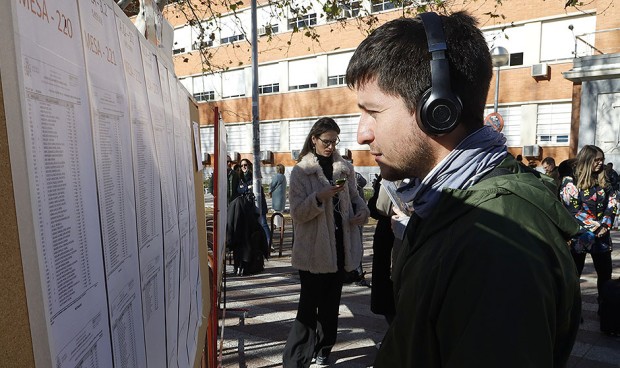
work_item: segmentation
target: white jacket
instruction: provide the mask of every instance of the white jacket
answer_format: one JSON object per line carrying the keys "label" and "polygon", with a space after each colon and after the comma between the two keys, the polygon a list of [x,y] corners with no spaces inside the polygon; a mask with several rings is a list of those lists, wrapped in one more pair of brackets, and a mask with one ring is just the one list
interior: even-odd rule
{"label": "white jacket", "polygon": [[[322,189],[331,185],[322,170],[315,155],[309,152],[293,169],[290,176],[289,195],[290,208],[294,226],[294,241],[292,253],[292,266],[297,269],[317,273],[333,273],[337,271],[337,259],[335,233],[334,206],[332,201],[327,201],[318,206],[315,194]],[[347,180],[345,188],[338,195],[343,224],[344,266],[346,271],[352,271],[360,265],[363,253],[361,234],[356,225],[351,225],[348,220],[354,216],[354,205],[357,212],[362,212],[367,220],[370,213],[364,200],[360,197],[356,187],[355,173],[352,165],[344,160],[338,153],[333,152],[333,178],[338,179],[346,176]]]}

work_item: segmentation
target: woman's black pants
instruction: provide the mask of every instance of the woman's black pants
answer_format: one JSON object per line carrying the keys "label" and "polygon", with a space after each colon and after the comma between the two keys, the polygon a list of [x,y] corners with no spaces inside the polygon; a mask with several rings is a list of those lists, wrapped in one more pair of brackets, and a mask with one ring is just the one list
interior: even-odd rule
{"label": "woman's black pants", "polygon": [[[602,253],[592,254],[591,255],[593,262],[597,275],[597,285],[598,295],[600,295],[601,289],[606,282],[611,279],[612,273],[612,264],[611,251]],[[581,276],[585,263],[585,260],[587,253],[577,253],[571,250],[571,253],[573,257],[579,276]]]}
{"label": "woman's black pants", "polygon": [[296,318],[288,336],[283,355],[283,367],[309,367],[314,355],[328,357],[336,340],[338,321],[338,314],[343,283],[340,273],[316,274],[305,271],[299,271],[301,287],[301,291]]}

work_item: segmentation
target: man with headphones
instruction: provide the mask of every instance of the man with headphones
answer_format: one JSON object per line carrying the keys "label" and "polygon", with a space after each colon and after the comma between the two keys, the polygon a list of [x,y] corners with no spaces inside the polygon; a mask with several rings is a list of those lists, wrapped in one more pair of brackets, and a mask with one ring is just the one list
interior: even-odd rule
{"label": "man with headphones", "polygon": [[399,253],[393,255],[392,275],[397,313],[387,332],[377,356],[374,367],[561,367],[565,365],[572,349],[579,323],[581,305],[578,279],[566,242],[578,229],[578,225],[563,208],[552,191],[553,183],[522,166],[507,152],[504,135],[483,124],[483,114],[492,73],[489,49],[475,19],[462,11],[448,16],[425,12],[414,18],[400,18],[382,25],[360,44],[351,59],[346,76],[347,84],[356,92],[361,114],[358,130],[358,142],[369,146],[385,180],[416,178],[422,181],[418,186],[406,192],[402,199],[413,204],[414,211],[408,224],[404,241]]}

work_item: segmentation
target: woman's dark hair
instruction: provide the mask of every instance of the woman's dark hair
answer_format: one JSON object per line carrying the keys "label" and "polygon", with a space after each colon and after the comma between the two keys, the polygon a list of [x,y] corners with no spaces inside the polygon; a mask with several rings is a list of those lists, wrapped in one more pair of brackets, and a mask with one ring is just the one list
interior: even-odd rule
{"label": "woman's dark hair", "polygon": [[320,137],[320,135],[328,131],[334,131],[338,134],[340,134],[340,129],[334,119],[327,117],[323,117],[316,121],[312,128],[307,136],[301,151],[298,158],[298,163],[307,154],[314,151],[314,145],[313,147],[312,137]]}
{"label": "woman's dark hair", "polygon": [[558,166],[558,171],[560,178],[565,178],[563,177],[569,176],[574,178],[574,167],[576,162],[576,158],[572,158],[562,161]]}
{"label": "woman's dark hair", "polygon": [[244,164],[242,163],[246,162],[248,166],[248,170],[252,171],[253,165],[249,159],[245,158],[243,158],[242,160],[241,158],[239,165]]}
{"label": "woman's dark hair", "polygon": [[[245,158],[240,160],[238,173],[240,178],[244,181],[251,180],[252,177],[253,179],[253,167],[252,163],[249,159]],[[244,172],[241,166],[244,162],[247,163],[248,171]]]}

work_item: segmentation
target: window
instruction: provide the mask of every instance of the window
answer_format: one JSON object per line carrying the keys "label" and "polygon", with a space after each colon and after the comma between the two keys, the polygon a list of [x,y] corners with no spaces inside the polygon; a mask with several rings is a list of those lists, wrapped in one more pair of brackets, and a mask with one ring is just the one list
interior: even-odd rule
{"label": "window", "polygon": [[359,114],[354,116],[338,117],[335,120],[340,128],[340,135],[339,133],[340,142],[337,148],[345,148],[355,150],[367,150],[369,145],[361,145],[357,143],[357,135],[358,125],[360,118]]}
{"label": "window", "polygon": [[347,67],[353,52],[347,52],[343,53],[329,54],[327,63],[328,81],[328,86],[339,85],[346,85],[346,80],[345,76]]}
{"label": "window", "polygon": [[186,78],[180,78],[179,81],[187,90],[190,93],[194,92],[193,91],[193,79],[192,77],[188,77]]}
{"label": "window", "polygon": [[547,145],[563,145],[569,142],[571,119],[571,103],[551,103],[547,104],[542,104],[538,105],[537,118],[537,143]]}
{"label": "window", "polygon": [[293,86],[289,86],[289,90],[299,90],[306,89],[315,88],[319,85],[316,83],[310,83],[306,84],[302,84]]}
{"label": "window", "polygon": [[262,94],[275,93],[279,92],[279,83],[273,83],[271,84],[261,85],[258,87],[259,91],[259,94]]}
{"label": "window", "polygon": [[258,70],[259,90],[259,94],[276,93],[280,91],[280,65],[277,63],[271,63],[273,64],[259,65]]}
{"label": "window", "polygon": [[[596,17],[593,15],[585,15],[585,16],[566,18],[558,20],[543,22],[541,28],[540,62],[568,59],[580,56],[592,55],[592,48],[587,44],[594,45],[594,34],[596,23]],[[579,35],[580,40],[575,37]],[[568,28],[572,25],[572,29]]]}
{"label": "window", "polygon": [[242,26],[245,24],[250,24],[249,11],[244,11],[234,14],[224,16],[220,19],[219,40],[222,45],[235,42],[240,41],[245,39],[245,34]]}
{"label": "window", "polygon": [[259,27],[257,31],[258,36],[263,36],[278,33],[279,27],[276,23],[275,25],[268,24],[263,27]]}
{"label": "window", "polygon": [[247,123],[245,124],[237,124],[233,125],[229,124],[226,125],[226,133],[227,148],[228,152],[251,152],[252,142],[252,123]]}
{"label": "window", "polygon": [[201,152],[204,158],[205,153],[214,153],[214,126],[201,126],[199,132],[200,132]]}
{"label": "window", "polygon": [[215,92],[213,91],[209,91],[205,92],[193,93],[194,98],[198,101],[211,101],[215,99]]}
{"label": "window", "polygon": [[203,48],[212,47],[213,45],[213,41],[211,40],[208,40],[204,41],[197,41],[192,44],[192,50],[199,50]]}
{"label": "window", "polygon": [[302,148],[308,133],[311,129],[316,120],[298,120],[294,121],[289,121],[289,146],[291,150],[301,150]]}
{"label": "window", "polygon": [[524,25],[512,26],[501,29],[495,29],[483,32],[490,50],[491,49],[496,46],[503,46],[510,52],[509,65],[512,66],[523,65],[524,61],[524,52],[526,48],[526,34]]}
{"label": "window", "polygon": [[268,123],[260,122],[260,140],[261,150],[280,151],[281,132],[286,132],[286,130],[280,128],[281,122],[272,122]]}
{"label": "window", "polygon": [[186,52],[190,48],[191,42],[191,27],[187,26],[183,26],[175,29],[173,35],[174,39],[173,48],[173,53],[174,55]]}
{"label": "window", "polygon": [[192,78],[192,88],[193,89],[189,90],[197,101],[211,101],[215,100],[216,96],[221,96],[221,76],[218,72],[217,74],[200,75]]}
{"label": "window", "polygon": [[328,79],[328,86],[339,85],[344,85],[346,84],[346,80],[345,75],[339,75],[337,76],[329,76]]}
{"label": "window", "polygon": [[318,83],[316,68],[316,58],[308,58],[297,60],[289,61],[288,65],[289,85],[289,90],[299,90],[303,89],[316,88]]}
{"label": "window", "polygon": [[293,30],[307,27],[312,26],[317,24],[317,17],[316,12],[312,14],[308,14],[301,16],[293,18],[289,18],[288,25],[288,30]]}
{"label": "window", "polygon": [[395,7],[395,5],[392,1],[388,0],[373,0],[371,1],[372,7],[372,11],[370,12],[374,13],[383,11],[396,8]]}
{"label": "window", "polygon": [[516,53],[510,53],[509,65],[512,66],[523,65],[523,57],[524,53],[523,52],[520,52]]}
{"label": "window", "polygon": [[223,98],[241,97],[246,95],[245,86],[245,76],[244,69],[238,69],[231,71],[227,71],[222,74]]}
{"label": "window", "polygon": [[266,5],[257,7],[257,15],[258,35],[263,36],[273,34],[279,33],[279,23],[280,19],[278,15],[281,13],[277,5],[273,4]]}
{"label": "window", "polygon": [[338,14],[333,14],[332,11],[333,8],[327,9],[325,10],[331,12],[328,15],[328,20],[343,19],[355,17],[359,15],[361,7],[361,2],[353,0],[339,0],[337,6],[338,10]]}
{"label": "window", "polygon": [[245,39],[245,35],[243,34],[239,34],[231,36],[222,38],[221,37],[220,42],[221,44],[232,43],[236,41],[242,40]]}

